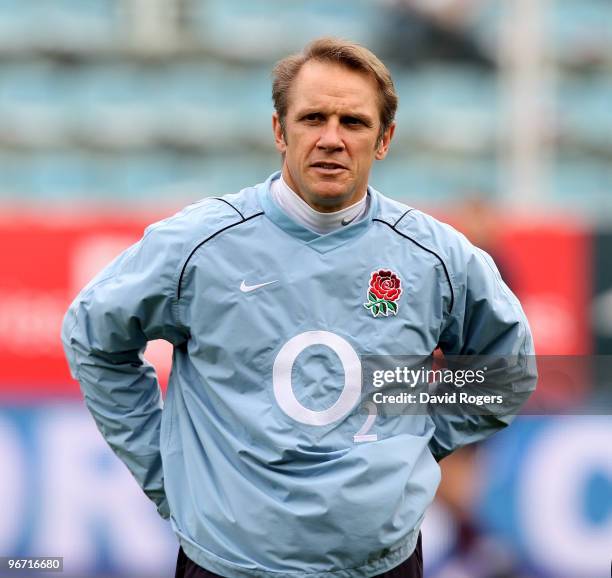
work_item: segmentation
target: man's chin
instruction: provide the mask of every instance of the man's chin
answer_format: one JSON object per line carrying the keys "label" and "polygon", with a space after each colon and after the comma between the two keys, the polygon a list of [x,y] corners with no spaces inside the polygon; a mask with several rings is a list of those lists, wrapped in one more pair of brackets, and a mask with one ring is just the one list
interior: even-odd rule
{"label": "man's chin", "polygon": [[314,205],[315,210],[326,211],[331,211],[338,210],[353,203],[352,202],[353,192],[345,187],[322,187],[312,191],[309,204]]}

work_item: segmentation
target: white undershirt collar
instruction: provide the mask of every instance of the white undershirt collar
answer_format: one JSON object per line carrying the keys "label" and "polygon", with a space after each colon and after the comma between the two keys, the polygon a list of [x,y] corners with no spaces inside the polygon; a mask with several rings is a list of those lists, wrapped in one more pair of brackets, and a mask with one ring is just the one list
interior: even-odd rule
{"label": "white undershirt collar", "polygon": [[335,212],[327,213],[316,211],[289,187],[281,174],[279,178],[272,181],[270,188],[272,199],[288,216],[309,229],[321,235],[327,234],[351,223],[360,221],[367,214],[369,203],[369,195],[364,195],[362,199],[350,206]]}

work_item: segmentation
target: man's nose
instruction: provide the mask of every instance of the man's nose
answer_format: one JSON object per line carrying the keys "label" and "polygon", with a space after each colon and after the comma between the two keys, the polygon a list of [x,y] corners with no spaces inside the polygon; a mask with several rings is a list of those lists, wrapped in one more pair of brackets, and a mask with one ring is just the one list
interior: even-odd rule
{"label": "man's nose", "polygon": [[334,150],[343,149],[344,145],[340,131],[340,125],[337,121],[330,119],[321,127],[321,131],[317,145],[318,148],[328,150]]}

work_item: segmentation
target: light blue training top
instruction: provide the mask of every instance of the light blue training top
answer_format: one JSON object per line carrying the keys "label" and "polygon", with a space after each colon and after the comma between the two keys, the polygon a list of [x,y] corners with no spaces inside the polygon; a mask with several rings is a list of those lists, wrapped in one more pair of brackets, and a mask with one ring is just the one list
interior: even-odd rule
{"label": "light blue training top", "polygon": [[[483,439],[509,423],[513,416],[443,415],[433,406],[429,414],[365,415],[363,411],[362,355],[429,355],[438,345],[445,354],[514,356],[517,365],[507,389],[528,395],[535,385],[535,373],[525,359],[534,352],[530,331],[518,301],[506,287],[490,258],[450,227],[368,188],[369,211],[365,218],[326,235],[319,235],[290,219],[270,198],[270,184],[276,173],[264,183],[221,198],[207,198],[148,228],[142,240],[121,255],[79,293],[66,315],[62,335],[69,363],[102,434],[174,529],[187,555],[202,567],[228,578],[261,577],[357,578],[375,576],[403,562],[413,551],[423,517],[441,478],[437,461],[458,447]],[[173,365],[164,405],[154,369],[142,357],[147,340],[166,339],[174,345]]]}

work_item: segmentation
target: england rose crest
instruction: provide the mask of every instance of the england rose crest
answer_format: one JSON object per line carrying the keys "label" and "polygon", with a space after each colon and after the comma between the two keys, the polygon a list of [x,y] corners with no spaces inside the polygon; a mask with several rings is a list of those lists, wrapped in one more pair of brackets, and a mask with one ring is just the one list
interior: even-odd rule
{"label": "england rose crest", "polygon": [[402,292],[401,282],[397,274],[389,270],[381,269],[372,273],[368,293],[368,300],[364,305],[365,308],[369,309],[374,317],[381,315],[385,316],[397,314],[399,306],[397,302]]}

